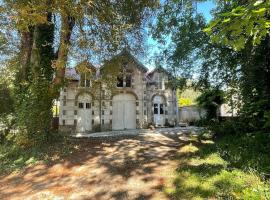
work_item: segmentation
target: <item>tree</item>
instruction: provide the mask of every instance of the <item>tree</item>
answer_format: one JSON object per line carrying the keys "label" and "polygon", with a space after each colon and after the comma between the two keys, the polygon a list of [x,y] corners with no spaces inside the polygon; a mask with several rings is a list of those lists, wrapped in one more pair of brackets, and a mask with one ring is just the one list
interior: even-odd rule
{"label": "tree", "polygon": [[52,0],[41,1],[35,0],[25,0],[21,1],[11,0],[4,0],[1,6],[1,11],[3,18],[2,23],[6,18],[11,20],[9,26],[13,27],[18,33],[13,39],[20,39],[19,56],[19,69],[15,80],[16,108],[16,114],[18,118],[18,123],[22,129],[31,140],[35,134],[40,139],[42,134],[50,132],[52,99],[58,97],[60,89],[65,83],[64,76],[68,60],[73,52],[71,50],[76,49],[76,53],[87,52],[94,56],[96,54],[107,55],[118,50],[121,46],[126,45],[133,37],[140,39],[141,28],[144,20],[151,12],[152,8],[158,5],[156,1],[110,1],[106,0],[98,1],[90,1],[86,0],[78,1],[72,1],[62,0],[58,1]]}
{"label": "tree", "polygon": [[252,0],[248,1],[226,1],[224,8],[228,6],[227,10],[222,10],[222,12],[218,12],[215,18],[210,22],[208,26],[205,30],[210,36],[213,42],[220,42],[224,44],[232,47],[236,50],[241,50],[251,41],[253,46],[259,45],[265,38],[269,36],[270,21],[269,20],[270,4],[269,0],[261,1],[263,0]]}
{"label": "tree", "polygon": [[224,102],[224,92],[217,88],[212,88],[214,89],[209,89],[204,91],[196,100],[197,101],[199,106],[206,110],[206,117],[208,120],[215,119],[218,117],[218,110],[220,107]]}
{"label": "tree", "polygon": [[228,1],[225,6],[221,5],[217,11],[214,19],[205,30],[210,36],[213,42],[227,46],[225,47],[235,49],[235,54],[238,62],[233,68],[238,74],[236,74],[238,89],[241,95],[241,106],[240,113],[242,117],[251,128],[257,130],[262,128],[265,121],[263,116],[270,111],[270,88],[269,84],[270,80],[270,47],[269,24],[269,1]]}

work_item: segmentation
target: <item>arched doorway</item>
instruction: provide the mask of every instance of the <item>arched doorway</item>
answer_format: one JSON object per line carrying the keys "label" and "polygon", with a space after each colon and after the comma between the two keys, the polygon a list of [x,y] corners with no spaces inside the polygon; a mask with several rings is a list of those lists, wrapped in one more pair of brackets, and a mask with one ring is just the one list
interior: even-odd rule
{"label": "arched doorway", "polygon": [[92,129],[92,123],[91,125],[92,119],[91,102],[92,97],[88,94],[83,94],[78,96],[78,105],[77,120],[77,124],[76,131],[82,133],[93,130]]}
{"label": "arched doorway", "polygon": [[153,102],[153,110],[154,124],[157,126],[164,126],[165,124],[165,100],[163,96],[157,95],[155,97],[154,95]]}
{"label": "arched doorway", "polygon": [[112,125],[112,129],[115,130],[134,129],[136,129],[136,99],[134,95],[130,94],[118,94],[113,97],[113,106]]}

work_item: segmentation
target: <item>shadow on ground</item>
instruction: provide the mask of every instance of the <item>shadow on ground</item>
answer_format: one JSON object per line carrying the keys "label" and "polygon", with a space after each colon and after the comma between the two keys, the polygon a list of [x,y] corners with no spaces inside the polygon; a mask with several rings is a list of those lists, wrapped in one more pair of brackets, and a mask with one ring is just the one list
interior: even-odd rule
{"label": "shadow on ground", "polygon": [[19,173],[15,173],[1,176],[0,185],[0,199],[48,199],[52,198],[65,199],[162,199],[166,199],[170,198],[163,192],[164,185],[167,179],[171,177],[177,166],[175,161],[177,153],[182,147],[190,143],[189,139],[183,135],[180,136],[176,133],[164,133],[162,134],[147,134],[129,137],[99,139],[77,140],[71,142],[74,148],[74,153],[62,160],[56,161],[50,164],[41,164],[29,167]]}

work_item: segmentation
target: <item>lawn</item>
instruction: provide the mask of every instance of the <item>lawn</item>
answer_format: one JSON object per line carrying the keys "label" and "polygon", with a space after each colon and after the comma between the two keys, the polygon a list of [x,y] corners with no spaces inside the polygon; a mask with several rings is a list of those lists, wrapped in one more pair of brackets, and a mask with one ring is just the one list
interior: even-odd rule
{"label": "lawn", "polygon": [[181,148],[177,155],[178,159],[178,167],[174,174],[174,178],[171,179],[163,189],[171,199],[240,199],[255,200],[270,199],[270,151],[270,139],[269,134],[257,133],[259,134],[250,134],[239,136],[225,136],[221,138],[213,140],[212,139],[200,140],[196,138],[187,145]]}

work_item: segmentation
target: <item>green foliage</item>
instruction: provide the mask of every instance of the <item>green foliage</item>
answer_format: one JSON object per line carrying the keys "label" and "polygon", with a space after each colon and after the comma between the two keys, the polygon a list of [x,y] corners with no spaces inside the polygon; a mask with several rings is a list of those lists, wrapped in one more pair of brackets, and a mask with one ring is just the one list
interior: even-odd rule
{"label": "green foliage", "polygon": [[7,143],[0,145],[0,163],[1,161],[0,170],[0,174],[9,173],[13,171],[20,170],[30,165],[36,164],[40,162],[49,163],[56,159],[60,159],[64,156],[66,156],[72,153],[74,147],[70,144],[64,136],[55,133],[50,136],[49,142],[44,145],[38,145],[30,147],[22,147],[11,143]]}
{"label": "green foliage", "polygon": [[184,106],[188,106],[192,105],[192,100],[189,98],[179,98],[179,102],[178,100],[179,106],[178,104],[179,107]]}
{"label": "green foliage", "polygon": [[217,112],[222,103],[224,103],[224,92],[218,89],[207,89],[209,90],[205,90],[197,99],[198,105],[206,110],[207,113],[206,118],[210,120],[213,119],[217,118]]}
{"label": "green foliage", "polygon": [[265,121],[264,128],[269,128],[270,126],[270,112],[265,112],[264,115]]}
{"label": "green foliage", "polygon": [[184,89],[180,90],[180,88],[177,92],[178,102],[179,106],[178,104],[179,107],[184,106],[196,105],[197,102],[196,101],[197,98],[200,94],[200,92],[195,90],[191,86],[187,85]]}
{"label": "green foliage", "polygon": [[5,83],[0,83],[0,106],[1,104],[0,109],[0,117],[4,115],[10,114],[13,110],[14,109],[13,104],[13,100],[12,95],[10,89]]}
{"label": "green foliage", "polygon": [[50,83],[49,83],[43,79],[37,79],[36,81],[31,83],[22,93],[17,93],[16,97],[21,101],[17,103],[16,109],[17,119],[17,124],[20,130],[16,140],[18,144],[23,145],[27,145],[27,141],[30,145],[34,145],[37,143],[41,143],[45,142],[48,135],[51,130],[52,112],[52,96],[49,90],[50,88]]}
{"label": "green foliage", "polygon": [[211,21],[208,26],[204,31],[209,34],[213,42],[220,42],[226,45],[232,46],[235,50],[239,50],[244,49],[249,40],[252,40],[252,45],[259,45],[264,38],[269,34],[270,23],[269,18],[270,4],[268,0],[266,1],[252,0],[245,3],[239,5],[238,1],[229,1],[226,6],[231,8],[230,10],[218,14],[216,18]]}
{"label": "green foliage", "polygon": [[16,138],[16,143],[23,146],[31,145],[35,145],[38,143],[43,143],[46,139],[51,131],[52,113],[53,96],[51,84],[54,71],[51,65],[54,57],[53,46],[54,30],[51,24],[40,24],[35,27],[33,31],[33,44],[30,59],[26,67],[30,70],[26,70],[26,77],[21,77],[21,71],[17,72],[17,77],[15,81],[15,91],[17,124],[19,129],[19,133]]}
{"label": "green foliage", "polygon": [[163,47],[165,43],[165,47],[162,52],[162,56],[157,56],[157,62],[162,62],[166,63],[173,73],[178,75],[182,77],[188,78],[192,77],[193,69],[199,65],[199,62],[197,62],[201,55],[201,48],[206,44],[208,39],[207,35],[202,30],[206,25],[203,15],[196,13],[196,9],[194,6],[195,1],[190,0],[185,1],[164,1],[164,5],[159,9],[158,13],[157,22],[154,26],[152,31],[153,33],[153,38],[157,40]]}

